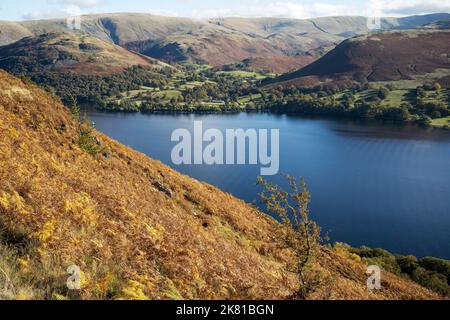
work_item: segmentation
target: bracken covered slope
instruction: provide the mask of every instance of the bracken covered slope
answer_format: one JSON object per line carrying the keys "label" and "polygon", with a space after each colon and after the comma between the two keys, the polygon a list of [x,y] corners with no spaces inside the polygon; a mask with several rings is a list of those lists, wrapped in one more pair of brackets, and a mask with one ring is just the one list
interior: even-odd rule
{"label": "bracken covered slope", "polygon": [[[64,107],[42,90],[0,71],[0,259],[1,277],[8,275],[10,298],[157,299],[235,298],[240,299],[282,299],[292,297],[298,288],[296,275],[288,271],[295,258],[293,252],[281,241],[284,230],[277,222],[248,205],[213,187],[182,175],[162,164],[124,146],[95,131],[90,136],[101,148],[95,156],[80,148],[80,125]],[[432,299],[438,297],[425,289],[387,273],[383,275],[383,290],[373,293],[367,291],[364,265],[330,249],[323,248],[316,266],[324,272],[324,282],[311,294],[310,299],[336,298],[341,299]],[[67,267],[77,264],[81,269],[81,291],[70,291],[66,289]]]}

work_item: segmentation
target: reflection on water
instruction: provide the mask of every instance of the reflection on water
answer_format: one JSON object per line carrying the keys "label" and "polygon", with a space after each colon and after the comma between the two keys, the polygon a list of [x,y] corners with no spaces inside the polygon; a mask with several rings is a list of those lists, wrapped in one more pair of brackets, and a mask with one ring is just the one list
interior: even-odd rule
{"label": "reflection on water", "polygon": [[174,144],[170,140],[172,131],[179,128],[191,129],[194,120],[202,120],[205,128],[217,128],[223,130],[227,128],[280,128],[280,151],[281,171],[292,175],[305,177],[312,192],[312,211],[319,224],[330,233],[333,240],[348,242],[354,246],[365,245],[373,247],[383,247],[394,252],[421,256],[428,255],[450,258],[450,131],[439,130],[362,120],[306,118],[267,114],[197,115],[153,115],[100,113],[89,110],[88,116],[97,123],[97,128],[115,139],[167,164],[184,173],[217,186],[249,202],[254,202],[258,190],[255,184],[260,166],[173,166],[169,157]]}

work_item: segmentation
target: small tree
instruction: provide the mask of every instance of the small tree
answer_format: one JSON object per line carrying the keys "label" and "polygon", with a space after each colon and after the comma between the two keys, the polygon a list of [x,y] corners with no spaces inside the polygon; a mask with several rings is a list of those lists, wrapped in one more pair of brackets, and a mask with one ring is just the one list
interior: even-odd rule
{"label": "small tree", "polygon": [[69,109],[73,117],[77,119],[78,120],[80,120],[81,109],[80,108],[78,105],[78,102],[76,97],[71,94],[70,94],[68,98],[69,100]]}
{"label": "small tree", "polygon": [[377,96],[378,94],[378,98],[382,99],[380,100],[384,100],[388,97],[389,91],[387,88],[383,87],[381,87],[378,91]]}
{"label": "small tree", "polygon": [[287,227],[286,241],[289,246],[294,249],[298,257],[295,268],[295,272],[299,275],[301,286],[299,294],[299,298],[306,298],[307,294],[314,289],[317,284],[316,280],[312,278],[311,265],[317,254],[318,245],[321,241],[320,230],[317,224],[310,217],[309,208],[310,194],[303,178],[299,181],[295,178],[287,175],[283,175],[289,184],[291,190],[290,192],[283,190],[280,186],[272,184],[261,177],[258,178],[258,185],[262,185],[264,189],[259,195],[261,201],[269,212],[275,215]]}

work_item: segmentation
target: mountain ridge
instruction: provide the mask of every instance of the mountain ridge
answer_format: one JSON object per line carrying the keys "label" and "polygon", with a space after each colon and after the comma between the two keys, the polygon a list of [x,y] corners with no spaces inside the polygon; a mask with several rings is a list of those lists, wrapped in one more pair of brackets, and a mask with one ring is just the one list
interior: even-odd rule
{"label": "mountain ridge", "polygon": [[[89,35],[127,47],[141,48],[142,53],[153,54],[155,50],[161,51],[160,56],[170,55],[170,51],[174,46],[178,48],[179,56],[172,60],[178,62],[188,60],[200,63],[206,63],[216,66],[231,64],[245,60],[269,56],[274,60],[304,55],[312,50],[337,44],[350,37],[368,32],[367,19],[363,17],[326,17],[313,19],[241,18],[199,19],[165,17],[148,14],[136,14],[117,13],[111,14],[86,15],[82,17],[82,29]],[[0,22],[0,45],[8,44],[26,36],[35,35],[66,29],[65,19],[55,19],[20,22]],[[450,14],[431,14],[433,15],[415,16],[403,18],[382,18],[382,28],[391,29],[414,28],[448,18]],[[285,68],[278,70],[272,70],[280,73],[285,72]]]}

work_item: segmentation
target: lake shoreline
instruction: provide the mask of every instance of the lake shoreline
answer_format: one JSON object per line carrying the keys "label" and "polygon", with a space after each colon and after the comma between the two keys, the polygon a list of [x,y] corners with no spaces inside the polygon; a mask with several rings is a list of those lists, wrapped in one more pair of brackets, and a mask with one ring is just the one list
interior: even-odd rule
{"label": "lake shoreline", "polygon": [[422,128],[430,128],[446,130],[450,130],[450,126],[430,124],[431,125],[421,124],[411,120],[409,121],[403,121],[391,119],[378,118],[335,114],[331,115],[326,113],[322,114],[320,113],[286,112],[278,112],[270,110],[199,110],[195,111],[183,110],[155,110],[151,111],[135,110],[111,110],[94,107],[90,107],[82,106],[83,110],[102,112],[116,114],[135,114],[137,113],[145,115],[230,115],[243,113],[250,114],[267,114],[293,116],[302,116],[306,118],[345,119],[343,120],[353,119],[357,119],[374,121],[382,123],[391,123],[416,126]]}

